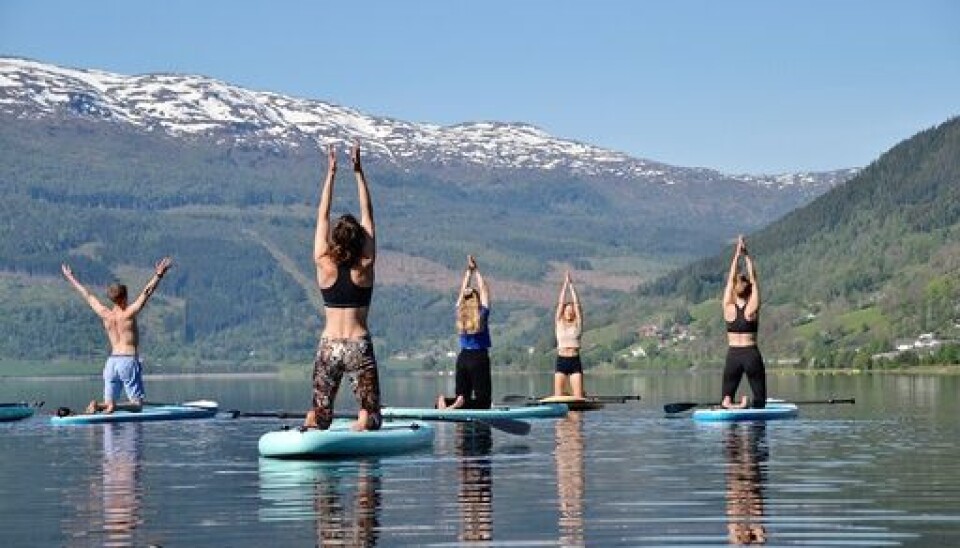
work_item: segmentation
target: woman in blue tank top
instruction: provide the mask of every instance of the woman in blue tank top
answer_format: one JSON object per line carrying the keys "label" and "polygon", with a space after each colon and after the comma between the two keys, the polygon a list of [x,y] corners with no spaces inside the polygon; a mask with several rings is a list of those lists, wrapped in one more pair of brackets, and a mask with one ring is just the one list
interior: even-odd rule
{"label": "woman in blue tank top", "polygon": [[[477,267],[474,257],[470,254],[457,302],[457,326],[460,348],[456,363],[455,398],[447,398],[441,395],[436,403],[439,409],[451,408],[490,409],[492,387],[489,353],[491,342],[488,325],[490,296],[487,284]],[[474,275],[476,279],[476,287],[471,286],[471,279]]]}

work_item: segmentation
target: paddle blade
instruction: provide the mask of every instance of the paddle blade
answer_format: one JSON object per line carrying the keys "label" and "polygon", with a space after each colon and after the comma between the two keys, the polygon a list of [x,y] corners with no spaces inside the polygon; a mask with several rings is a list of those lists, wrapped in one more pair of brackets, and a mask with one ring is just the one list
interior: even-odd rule
{"label": "paddle blade", "polygon": [[[307,414],[300,412],[274,411],[268,411],[246,412],[238,410],[231,410],[226,412],[227,416],[231,418],[267,418],[290,419],[304,419]],[[335,415],[335,418],[343,418],[343,417]]]}
{"label": "paddle blade", "polygon": [[524,436],[530,432],[531,426],[528,422],[512,419],[478,419],[474,422],[481,424],[486,424],[491,427],[513,435]]}
{"label": "paddle blade", "polygon": [[185,402],[178,404],[187,407],[196,407],[204,409],[218,409],[219,404],[215,401],[209,400],[197,400],[193,401]]}
{"label": "paddle blade", "polygon": [[672,414],[684,412],[692,409],[700,405],[699,403],[687,402],[678,402],[676,403],[671,403],[664,405],[664,412],[668,414]]}
{"label": "paddle blade", "polygon": [[601,402],[606,403],[618,403],[622,404],[627,402],[625,401],[634,400],[638,401],[642,398],[638,395],[598,395],[594,396],[590,396],[586,399],[594,399]]}

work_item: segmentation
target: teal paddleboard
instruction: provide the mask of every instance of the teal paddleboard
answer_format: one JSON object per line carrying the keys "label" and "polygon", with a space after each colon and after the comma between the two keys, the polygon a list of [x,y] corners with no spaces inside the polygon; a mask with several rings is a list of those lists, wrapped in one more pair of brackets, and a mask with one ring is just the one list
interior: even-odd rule
{"label": "teal paddleboard", "polygon": [[414,451],[432,445],[435,430],[431,425],[418,421],[385,421],[379,430],[354,432],[351,428],[355,420],[336,420],[328,430],[309,429],[305,431],[295,428],[269,432],[261,436],[258,443],[259,454],[264,457],[292,459],[316,459],[388,455]]}
{"label": "teal paddleboard", "polygon": [[0,403],[0,422],[6,422],[19,420],[27,418],[33,415],[35,411],[33,406],[27,403]]}
{"label": "teal paddleboard", "polygon": [[559,418],[565,416],[569,410],[565,404],[543,404],[545,405],[521,406],[495,406],[488,409],[448,409],[424,408],[384,407],[381,411],[384,418],[405,419],[403,418],[426,420],[462,419],[485,419],[489,420],[500,419],[513,419],[520,420],[546,418]]}
{"label": "teal paddleboard", "polygon": [[215,416],[218,410],[218,403],[207,400],[180,404],[158,405],[145,405],[141,411],[137,412],[118,410],[109,414],[102,413],[69,415],[60,417],[56,416],[50,418],[53,425],[77,425],[111,423],[163,421],[211,418]]}
{"label": "teal paddleboard", "polygon": [[740,421],[774,420],[798,417],[799,412],[798,407],[794,404],[778,400],[768,400],[765,407],[761,409],[750,408],[740,409],[725,409],[721,408],[705,409],[699,409],[693,412],[693,419],[697,421],[706,422]]}

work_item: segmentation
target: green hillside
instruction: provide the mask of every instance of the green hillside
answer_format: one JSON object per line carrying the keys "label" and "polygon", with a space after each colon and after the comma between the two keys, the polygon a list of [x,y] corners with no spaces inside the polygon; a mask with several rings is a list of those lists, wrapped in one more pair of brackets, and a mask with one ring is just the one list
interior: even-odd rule
{"label": "green hillside", "polygon": [[[769,361],[815,366],[871,366],[870,356],[893,350],[898,340],[915,341],[920,334],[933,334],[936,340],[960,340],[960,119],[955,118],[898,144],[853,179],[748,237],[749,248],[757,263],[764,300],[761,318],[761,347]],[[716,255],[678,270],[640,288],[635,298],[613,310],[607,320],[624,332],[635,332],[650,324],[695,337],[674,336],[638,337],[638,343],[658,348],[649,358],[630,359],[632,365],[669,364],[695,364],[720,361],[725,343],[719,300],[732,252],[732,242]],[[955,344],[939,346],[931,357],[929,350],[897,356],[893,360],[959,361]]]}
{"label": "green hillside", "polygon": [[[211,139],[176,139],[160,134],[138,132],[110,122],[72,118],[33,120],[4,117],[0,123],[0,303],[0,360],[100,359],[107,343],[93,316],[60,276],[60,262],[69,262],[82,280],[101,293],[106,284],[118,278],[137,290],[148,278],[153,260],[170,253],[177,262],[142,319],[146,358],[189,366],[223,362],[242,365],[310,362],[321,323],[310,255],[323,160],[314,146],[286,149],[221,144]],[[527,349],[551,334],[548,308],[560,277],[552,265],[566,263],[599,279],[584,295],[599,304],[612,301],[619,287],[639,275],[652,276],[701,255],[721,238],[712,222],[717,210],[708,192],[684,201],[681,186],[640,188],[620,182],[578,179],[561,173],[527,172],[460,173],[369,162],[368,166],[378,222],[380,249],[397,257],[428,260],[427,270],[404,273],[410,283],[378,265],[378,279],[394,281],[377,285],[371,323],[381,356],[431,354],[441,361],[453,345],[451,304],[466,253],[476,253],[494,288],[498,360],[509,363],[527,356]],[[353,177],[342,169],[333,212],[356,210]],[[765,205],[749,220],[756,227],[783,205],[773,191],[759,189],[752,193]],[[734,227],[726,221],[719,232],[732,233]],[[714,192],[732,192],[726,182]]]}

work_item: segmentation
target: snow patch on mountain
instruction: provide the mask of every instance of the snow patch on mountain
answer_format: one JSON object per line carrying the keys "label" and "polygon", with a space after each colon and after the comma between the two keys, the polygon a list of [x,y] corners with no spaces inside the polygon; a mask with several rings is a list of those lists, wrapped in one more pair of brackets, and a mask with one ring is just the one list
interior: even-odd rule
{"label": "snow patch on mountain", "polygon": [[183,137],[210,136],[222,140],[271,146],[295,147],[311,141],[320,146],[333,142],[348,143],[359,139],[370,157],[399,164],[421,163],[489,169],[562,170],[581,176],[616,177],[670,185],[682,181],[706,182],[724,180],[778,188],[797,187],[812,191],[825,190],[853,175],[857,170],[763,176],[741,175],[732,176],[701,168],[682,168],[630,156],[576,141],[557,138],[527,123],[475,122],[445,126],[409,122],[371,115],[323,101],[290,97],[271,92],[250,90],[198,75],[158,74],[127,76],[97,70],[73,69],[18,58],[0,57],[0,114],[26,118],[67,115],[89,117]]}

